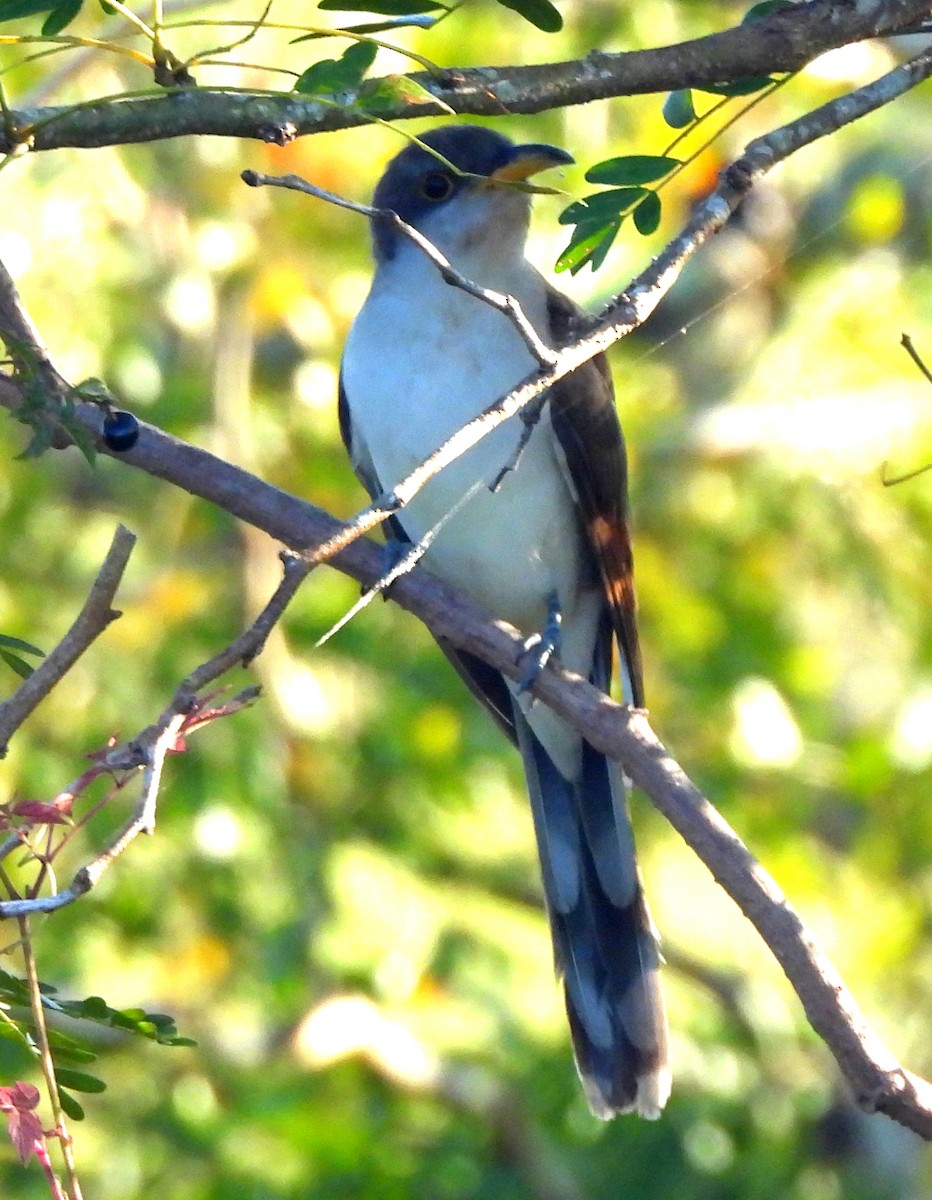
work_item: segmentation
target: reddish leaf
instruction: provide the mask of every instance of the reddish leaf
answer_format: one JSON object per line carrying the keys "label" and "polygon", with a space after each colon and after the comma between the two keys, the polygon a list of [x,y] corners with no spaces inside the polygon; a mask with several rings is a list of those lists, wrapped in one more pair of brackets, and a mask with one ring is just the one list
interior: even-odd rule
{"label": "reddish leaf", "polygon": [[40,1120],[34,1110],[38,1104],[40,1096],[38,1089],[33,1086],[19,1081],[10,1087],[0,1087],[0,1111],[7,1112],[8,1130],[11,1141],[24,1166],[36,1149],[37,1144],[42,1144],[44,1140],[44,1131]]}
{"label": "reddish leaf", "polygon": [[11,814],[34,824],[56,825],[70,823],[70,817],[71,797],[63,796],[59,802],[21,801],[14,804],[10,810]]}
{"label": "reddish leaf", "polygon": [[37,1088],[32,1085],[17,1081],[14,1085],[7,1087],[0,1087],[0,1110],[8,1111],[12,1108],[18,1108],[26,1110],[34,1109],[38,1105],[40,1094]]}

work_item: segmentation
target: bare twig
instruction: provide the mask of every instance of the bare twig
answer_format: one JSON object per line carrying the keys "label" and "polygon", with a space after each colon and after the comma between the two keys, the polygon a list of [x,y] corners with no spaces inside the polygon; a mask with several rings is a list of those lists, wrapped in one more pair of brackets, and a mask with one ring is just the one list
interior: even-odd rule
{"label": "bare twig", "polygon": [[[881,465],[881,480],[884,487],[891,487],[915,479],[932,469],[932,462],[928,463],[896,476],[888,476],[887,471],[888,464],[885,460]],[[916,349],[910,336],[904,332],[901,337],[901,344],[927,381],[932,383],[932,372]]]}
{"label": "bare twig", "polygon": [[250,627],[238,638],[218,654],[189,674],[179,687],[179,693],[188,691],[192,696],[238,663],[246,667],[260,654],[271,631],[311,569],[301,557],[284,551],[281,557],[283,568],[283,578],[269,602]]}
{"label": "bare twig", "polygon": [[462,275],[429,239],[391,210],[354,202],[311,184],[297,175],[271,176],[251,170],[242,172],[243,181],[252,187],[273,186],[300,191],[370,218],[390,224],[421,250],[438,271],[445,282],[462,290],[501,312],[510,320],[537,362],[543,367],[555,365],[558,355],[542,341],[515,298],[482,286]]}
{"label": "bare twig", "polygon": [[910,335],[904,333],[901,337],[901,344],[928,382],[932,385],[932,372],[916,349]]}
{"label": "bare twig", "polygon": [[[280,618],[308,571],[307,565],[294,555],[283,555],[284,576],[270,601],[249,628],[242,635],[187,676],[179,685],[170,703],[157,721],[126,742],[113,747],[99,757],[93,774],[111,773],[120,776],[142,768],[143,775],[140,795],[130,819],[93,860],[77,871],[69,886],[53,894],[0,901],[0,918],[19,917],[38,912],[47,913],[70,905],[87,893],[140,834],[151,834],[154,830],[157,799],[166,754],[176,748],[183,735],[216,714],[203,712],[209,698],[197,696],[201,690],[238,663],[245,665],[261,651],[271,629]],[[0,859],[21,844],[20,837],[13,835],[0,846]],[[236,698],[228,708],[240,707],[254,696],[255,690],[251,689]]]}
{"label": "bare twig", "polygon": [[117,528],[109,550],[80,613],[63,639],[23,682],[8,700],[0,704],[0,759],[5,755],[9,738],[41,701],[61,679],[90,645],[119,614],[110,608],[136,540],[135,535],[121,525]]}

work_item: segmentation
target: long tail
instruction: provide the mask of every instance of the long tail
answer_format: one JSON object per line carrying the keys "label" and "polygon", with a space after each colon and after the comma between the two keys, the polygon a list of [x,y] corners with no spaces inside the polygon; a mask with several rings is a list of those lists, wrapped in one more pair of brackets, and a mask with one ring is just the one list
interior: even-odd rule
{"label": "long tail", "polygon": [[562,977],[577,1066],[592,1112],[603,1120],[632,1110],[649,1119],[658,1117],[670,1093],[670,1075],[667,1063],[667,1028],[660,977],[660,958],[657,936],[640,883],[621,770],[586,743],[582,743],[582,771],[575,782],[563,778],[516,702],[512,708],[530,793],[557,969]]}

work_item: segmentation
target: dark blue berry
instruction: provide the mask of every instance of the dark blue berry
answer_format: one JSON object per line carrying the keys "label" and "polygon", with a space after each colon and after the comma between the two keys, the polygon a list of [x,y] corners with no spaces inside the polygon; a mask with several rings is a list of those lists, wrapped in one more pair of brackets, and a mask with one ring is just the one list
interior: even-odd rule
{"label": "dark blue berry", "polygon": [[107,447],[114,452],[122,452],[128,450],[134,446],[139,436],[139,423],[135,416],[129,412],[116,410],[108,414],[103,423],[103,439]]}

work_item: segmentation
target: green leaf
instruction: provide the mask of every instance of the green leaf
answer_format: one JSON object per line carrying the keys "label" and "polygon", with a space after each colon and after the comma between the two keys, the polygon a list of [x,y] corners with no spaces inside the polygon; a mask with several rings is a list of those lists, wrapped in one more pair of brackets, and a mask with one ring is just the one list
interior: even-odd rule
{"label": "green leaf", "polygon": [[556,265],[556,272],[568,270],[574,275],[588,263],[594,271],[601,266],[616,236],[624,218],[620,216],[613,221],[594,226],[588,223],[583,223],[578,226],[569,243],[558,259]]}
{"label": "green leaf", "polygon": [[690,89],[679,89],[669,93],[664,102],[662,112],[664,120],[669,127],[676,129],[684,128],[696,119],[696,114],[691,91]]}
{"label": "green leaf", "polygon": [[366,83],[357,98],[356,106],[367,112],[375,114],[392,110],[403,104],[417,105],[431,103],[439,106],[450,114],[454,110],[438,99],[429,90],[406,75],[390,75]]}
{"label": "green leaf", "polygon": [[85,1113],[83,1107],[76,1099],[63,1089],[59,1089],[59,1099],[62,1109],[66,1116],[75,1121],[80,1121],[84,1119]]}
{"label": "green leaf", "polygon": [[594,165],[586,172],[585,179],[590,182],[617,185],[638,185],[652,182],[663,177],[680,164],[680,159],[664,156],[654,156],[632,155],[610,159]]}
{"label": "green leaf", "polygon": [[0,22],[23,18],[52,10],[58,6],[58,0],[0,0]]}
{"label": "green leaf", "polygon": [[34,668],[23,659],[7,650],[0,648],[0,658],[18,675],[24,679],[28,679],[33,672]]}
{"label": "green leaf", "polygon": [[628,187],[609,190],[591,194],[572,204],[562,211],[558,218],[559,224],[603,224],[623,211],[628,209],[646,195],[646,189],[638,187]]}
{"label": "green leaf", "polygon": [[497,0],[500,5],[518,13],[535,26],[546,32],[559,32],[563,26],[563,19],[560,13],[549,0]]}
{"label": "green leaf", "polygon": [[10,1004],[29,1004],[29,992],[25,980],[0,968],[0,998]]}
{"label": "green leaf", "polygon": [[360,11],[390,15],[403,15],[430,12],[447,6],[434,0],[320,0],[318,8],[322,10],[337,11]]}
{"label": "green leaf", "polygon": [[129,1008],[122,1010],[111,1008],[101,997],[92,996],[80,1001],[50,1001],[48,1006],[78,1020],[88,1020],[113,1028],[125,1030],[148,1038],[164,1045],[181,1046],[191,1046],[197,1044],[192,1040],[179,1036],[173,1018],[165,1014],[149,1013],[140,1008]]}
{"label": "green leaf", "polygon": [[65,1068],[58,1068],[56,1072],[56,1077],[60,1085],[79,1092],[95,1094],[99,1094],[106,1090],[106,1083],[95,1076]]}
{"label": "green leaf", "polygon": [[633,221],[638,232],[645,236],[652,234],[657,228],[660,222],[662,208],[660,196],[655,192],[648,192],[643,200],[633,212]]}
{"label": "green leaf", "polygon": [[110,405],[117,405],[117,400],[113,393],[102,380],[96,377],[89,377],[75,386],[73,390],[76,396],[82,400],[90,402],[104,403]]}
{"label": "green leaf", "polygon": [[351,34],[376,34],[388,31],[394,31],[410,26],[421,28],[431,28],[440,18],[408,13],[404,15],[385,20],[347,26],[342,29],[318,30],[304,34],[289,40],[289,45],[338,36],[342,33]]}
{"label": "green leaf", "polygon": [[31,1055],[36,1055],[36,1047],[24,1028],[20,1027],[26,1023],[11,1019],[9,1021],[5,1020],[0,1023],[0,1039],[14,1042],[21,1046],[26,1047]]}
{"label": "green leaf", "polygon": [[301,94],[329,94],[352,90],[358,86],[375,59],[378,48],[370,42],[353,42],[338,60],[323,59],[311,65],[300,77],[293,90]]}
{"label": "green leaf", "polygon": [[83,0],[66,0],[66,2],[53,9],[42,25],[41,32],[43,36],[53,36],[58,34],[70,24],[78,15],[82,9]]}
{"label": "green leaf", "polygon": [[766,17],[772,13],[795,7],[791,0],[761,0],[763,1],[754,5],[743,15],[741,25]]}
{"label": "green leaf", "polygon": [[732,97],[749,95],[762,90],[777,81],[769,76],[758,76],[754,77],[746,77],[729,83],[705,85],[697,89],[703,92],[718,95]]}
{"label": "green leaf", "polygon": [[60,1060],[87,1064],[96,1060],[98,1056],[95,1052],[90,1050],[80,1042],[59,1030],[49,1028],[47,1032],[50,1047],[56,1063]]}
{"label": "green leaf", "polygon": [[8,635],[0,634],[0,647],[5,647],[41,657],[45,656],[43,651],[39,648],[21,639]]}

